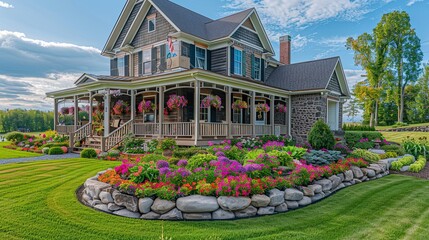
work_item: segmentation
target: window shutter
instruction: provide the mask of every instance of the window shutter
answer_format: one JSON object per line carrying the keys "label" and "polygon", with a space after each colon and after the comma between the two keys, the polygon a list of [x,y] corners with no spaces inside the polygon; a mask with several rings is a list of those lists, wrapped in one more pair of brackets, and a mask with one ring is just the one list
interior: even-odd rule
{"label": "window shutter", "polygon": [[265,60],[261,58],[261,81],[263,81],[264,83],[265,79]]}
{"label": "window shutter", "polygon": [[143,59],[142,60],[143,56],[143,52],[141,51],[139,52],[138,53],[138,76],[142,76],[143,74],[143,65],[142,67],[143,61],[142,63]]}
{"label": "window shutter", "polygon": [[233,74],[234,74],[234,48],[232,47],[230,47],[230,73]]}
{"label": "window shutter", "polygon": [[111,67],[110,65],[111,71],[111,76],[117,76],[119,75],[118,70],[117,62],[118,64],[117,58],[112,58],[114,59],[111,59],[110,63]]}
{"label": "window shutter", "polygon": [[152,74],[158,73],[157,72],[158,68],[157,64],[158,65],[157,61],[158,49],[159,48],[155,47],[153,48],[152,49],[151,55],[152,61],[151,65],[152,69]]}
{"label": "window shutter", "polygon": [[129,60],[129,57],[131,56],[127,55],[126,55],[124,59],[124,70],[125,76],[130,76]]}
{"label": "window shutter", "polygon": [[162,45],[164,46],[160,46],[160,69],[162,72],[166,70],[167,67],[166,62],[166,48],[169,46],[167,45]]}
{"label": "window shutter", "polygon": [[256,79],[255,72],[255,58],[253,53],[251,56],[251,77],[252,79]]}
{"label": "window shutter", "polygon": [[212,68],[211,67],[212,60],[211,57],[211,52],[210,50],[206,50],[207,52],[207,61],[206,59],[207,63],[207,69],[205,70],[211,71]]}
{"label": "window shutter", "polygon": [[191,69],[195,68],[195,52],[196,48],[195,50],[195,45],[191,44],[189,46],[190,64],[191,66],[190,67]]}
{"label": "window shutter", "polygon": [[242,54],[242,76],[246,76],[246,53],[243,49]]}

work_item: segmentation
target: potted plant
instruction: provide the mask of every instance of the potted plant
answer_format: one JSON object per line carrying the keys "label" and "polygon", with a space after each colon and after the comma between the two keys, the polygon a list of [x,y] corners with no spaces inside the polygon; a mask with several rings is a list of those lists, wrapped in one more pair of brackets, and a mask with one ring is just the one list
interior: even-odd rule
{"label": "potted plant", "polygon": [[282,113],[286,113],[287,111],[287,107],[283,104],[279,103],[275,106],[277,107],[275,108],[277,112]]}
{"label": "potted plant", "polygon": [[232,105],[232,109],[234,110],[247,109],[248,107],[248,106],[247,102],[240,100],[236,100]]}
{"label": "potted plant", "polygon": [[128,103],[122,100],[118,100],[115,104],[112,110],[114,115],[121,115],[128,114],[130,112],[130,108]]}
{"label": "potted plant", "polygon": [[256,106],[256,111],[259,115],[257,116],[260,118],[262,118],[262,113],[264,112],[266,113],[270,111],[270,106],[269,108],[268,104],[264,103],[264,104],[261,103]]}
{"label": "potted plant", "polygon": [[167,102],[167,106],[170,111],[177,110],[177,109],[186,107],[188,103],[188,100],[183,96],[176,95],[174,94],[175,95],[170,95],[169,99]]}
{"label": "potted plant", "polygon": [[138,109],[140,113],[147,112],[155,111],[156,109],[156,104],[152,103],[153,102],[149,100],[147,101],[143,100],[138,106]]}
{"label": "potted plant", "polygon": [[201,108],[209,108],[211,106],[218,110],[221,110],[222,108],[222,101],[220,97],[216,95],[209,95],[202,100],[201,104]]}

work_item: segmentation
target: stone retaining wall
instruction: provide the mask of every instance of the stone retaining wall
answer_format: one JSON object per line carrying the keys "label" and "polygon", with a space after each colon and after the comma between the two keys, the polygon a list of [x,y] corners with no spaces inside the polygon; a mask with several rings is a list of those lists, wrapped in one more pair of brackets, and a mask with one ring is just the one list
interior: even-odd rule
{"label": "stone retaining wall", "polygon": [[158,198],[140,198],[120,192],[114,189],[108,184],[97,181],[98,177],[102,172],[84,182],[84,191],[78,196],[83,203],[98,210],[126,217],[156,220],[218,220],[235,219],[275,214],[285,212],[309,205],[329,196],[335,192],[343,188],[366,181],[374,180],[385,176],[389,174],[390,164],[397,159],[387,159],[381,161],[366,168],[353,167],[344,173],[332,176],[327,179],[322,179],[314,182],[310,185],[305,187],[290,188],[283,191],[276,189],[272,189],[265,195],[254,195],[251,197],[229,197],[223,196],[219,197],[195,195],[179,198],[175,201],[169,201]]}
{"label": "stone retaining wall", "polygon": [[385,130],[385,131],[392,132],[429,132],[429,126],[421,126],[417,127],[408,127],[394,128]]}

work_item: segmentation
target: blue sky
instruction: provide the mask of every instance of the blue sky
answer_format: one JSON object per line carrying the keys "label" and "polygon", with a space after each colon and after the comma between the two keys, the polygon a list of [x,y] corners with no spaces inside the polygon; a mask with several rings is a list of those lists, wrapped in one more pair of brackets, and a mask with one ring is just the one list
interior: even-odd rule
{"label": "blue sky", "polygon": [[[108,74],[108,59],[99,55],[126,0],[0,0],[0,108],[31,108],[48,110],[52,108],[52,101],[43,97],[45,92],[72,86],[77,77],[84,72],[99,74]],[[274,49],[278,50],[278,37],[287,34],[291,35],[293,41],[292,62],[297,62],[335,56],[341,56],[348,79],[351,85],[360,80],[363,73],[360,68],[354,65],[352,52],[345,49],[345,39],[350,36],[355,37],[364,32],[371,31],[384,13],[396,10],[404,10],[410,13],[412,24],[422,42],[422,49],[425,55],[424,62],[429,61],[429,30],[426,19],[429,8],[429,0],[250,0],[212,0],[208,1],[194,0],[174,0],[174,2],[214,19],[219,18],[231,13],[252,7],[257,9],[273,42]]]}

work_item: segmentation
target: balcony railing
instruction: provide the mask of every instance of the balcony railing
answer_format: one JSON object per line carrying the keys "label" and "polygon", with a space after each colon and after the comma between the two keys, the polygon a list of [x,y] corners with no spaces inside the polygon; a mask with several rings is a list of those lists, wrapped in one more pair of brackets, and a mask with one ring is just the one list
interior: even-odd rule
{"label": "balcony railing", "polygon": [[240,124],[234,123],[233,125],[232,123],[231,135],[234,136],[241,136],[243,137],[248,136],[252,136],[253,134],[253,125],[251,124]]}
{"label": "balcony railing", "polygon": [[189,57],[181,56],[175,56],[177,57],[167,58],[162,58],[152,59],[151,61],[143,63],[143,75],[148,75],[167,72],[168,71],[178,69],[190,69],[190,59]]}
{"label": "balcony railing", "polygon": [[271,135],[272,133],[272,126],[270,125],[256,125],[255,128],[256,133],[255,134],[256,136]]}
{"label": "balcony railing", "polygon": [[207,137],[227,137],[228,135],[228,124],[224,123],[200,123],[200,136]]}

